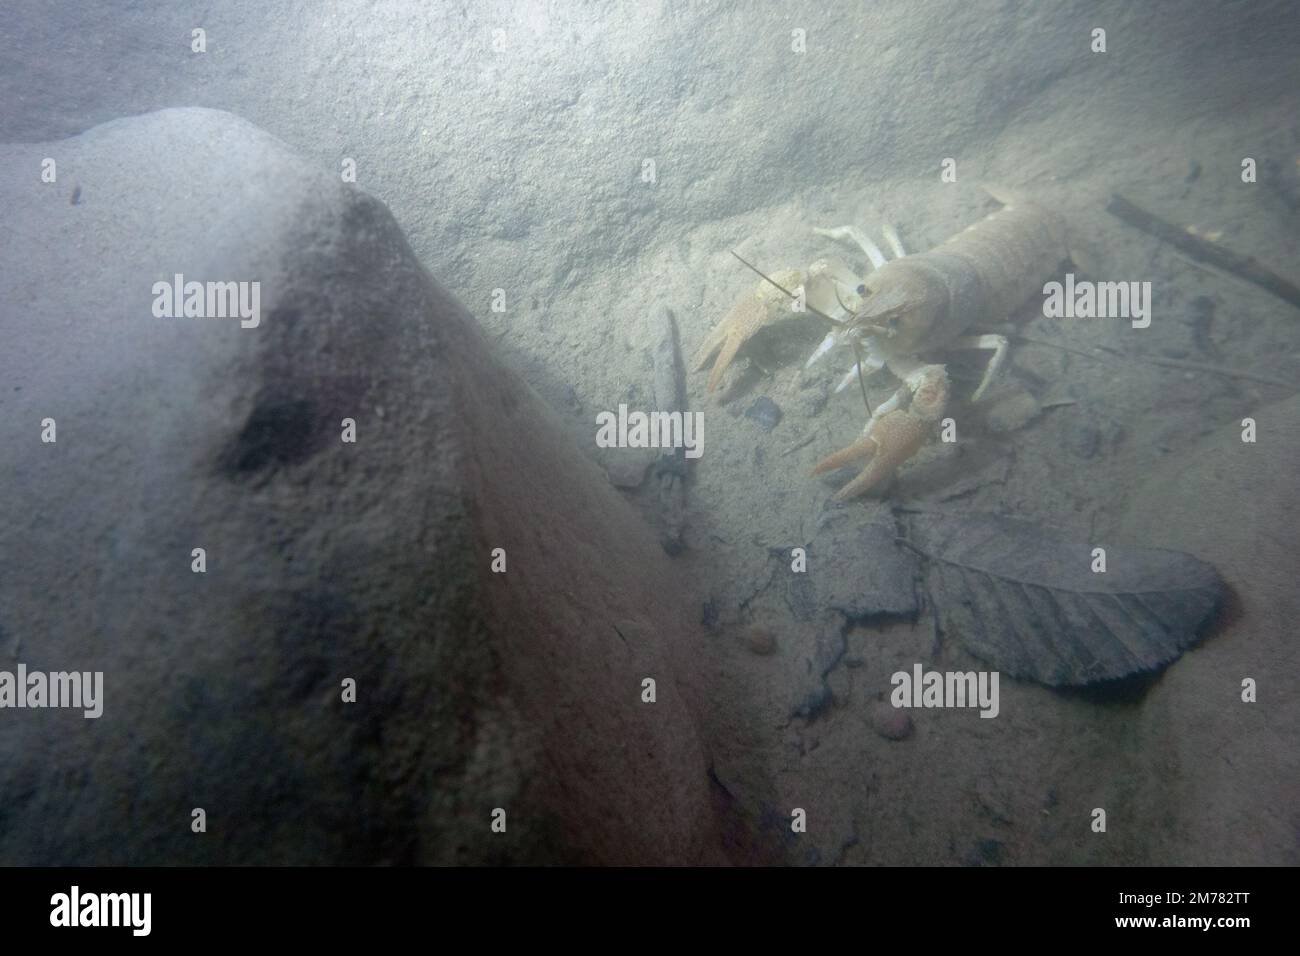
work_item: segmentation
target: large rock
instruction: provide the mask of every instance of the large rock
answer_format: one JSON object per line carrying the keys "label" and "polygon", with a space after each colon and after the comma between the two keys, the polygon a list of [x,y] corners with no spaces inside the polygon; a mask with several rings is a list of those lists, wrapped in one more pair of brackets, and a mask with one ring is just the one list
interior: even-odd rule
{"label": "large rock", "polygon": [[[65,710],[0,709],[0,864],[589,862],[685,863],[711,859],[714,842],[706,764],[677,660],[698,636],[668,559],[594,466],[569,446],[532,393],[491,358],[471,317],[423,271],[382,203],[305,165],[278,141],[228,113],[186,108],[108,123],[70,141],[0,148],[8,239],[0,250],[0,669],[104,671],[103,717]],[[180,273],[188,279],[261,282],[261,321],[154,317],[152,284]],[[57,160],[57,184],[40,182],[41,158]],[[506,549],[507,573],[491,573],[492,548]],[[657,703],[640,699],[645,677],[657,680]],[[191,832],[193,809],[206,811],[207,833]],[[493,809],[506,810],[506,833],[491,832]],[[194,548],[206,549],[206,573],[192,571]],[[56,420],[57,442],[41,441],[45,418]],[[356,443],[341,440],[346,418],[356,420]],[[346,678],[356,680],[356,703],[341,700]]]}

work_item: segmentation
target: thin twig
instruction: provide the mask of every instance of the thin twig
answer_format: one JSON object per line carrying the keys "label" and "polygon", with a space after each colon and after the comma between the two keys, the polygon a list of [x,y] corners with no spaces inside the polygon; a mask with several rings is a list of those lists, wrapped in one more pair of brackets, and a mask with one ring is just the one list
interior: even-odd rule
{"label": "thin twig", "polygon": [[1136,205],[1119,194],[1113,194],[1106,210],[1129,224],[1181,250],[1194,259],[1216,267],[1259,287],[1300,309],[1300,287],[1262,264],[1252,257],[1237,253],[1217,243],[1206,240],[1192,233],[1189,229],[1177,226]]}

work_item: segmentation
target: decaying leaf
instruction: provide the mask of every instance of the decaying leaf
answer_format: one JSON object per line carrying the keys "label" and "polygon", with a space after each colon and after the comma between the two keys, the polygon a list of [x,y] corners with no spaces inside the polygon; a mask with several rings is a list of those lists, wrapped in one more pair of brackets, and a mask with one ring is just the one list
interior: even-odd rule
{"label": "decaying leaf", "polygon": [[1093,545],[1068,541],[1025,521],[987,514],[948,516],[922,514],[910,519],[910,542],[928,558],[927,584],[943,634],[958,638],[969,651],[1005,674],[1053,685],[1082,685],[1154,670],[1174,660],[1197,641],[1224,593],[1223,581],[1211,565],[1185,553],[1163,550],[1105,548],[1105,573],[1094,571]]}

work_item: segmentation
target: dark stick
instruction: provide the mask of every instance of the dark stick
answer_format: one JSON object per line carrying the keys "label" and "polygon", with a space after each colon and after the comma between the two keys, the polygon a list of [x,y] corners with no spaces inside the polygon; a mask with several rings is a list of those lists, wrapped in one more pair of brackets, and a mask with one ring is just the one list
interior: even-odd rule
{"label": "dark stick", "polygon": [[1251,257],[1238,254],[1218,244],[1207,241],[1140,208],[1119,194],[1113,194],[1106,210],[1129,224],[1178,248],[1196,260],[1219,268],[1256,285],[1300,309],[1300,287],[1269,269]]}

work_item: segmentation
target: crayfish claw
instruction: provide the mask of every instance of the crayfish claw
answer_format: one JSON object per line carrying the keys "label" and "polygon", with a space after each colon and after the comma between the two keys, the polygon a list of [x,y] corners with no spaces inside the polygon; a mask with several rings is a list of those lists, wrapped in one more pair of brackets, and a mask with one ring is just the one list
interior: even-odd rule
{"label": "crayfish claw", "polygon": [[899,466],[914,456],[924,443],[928,433],[927,422],[906,410],[898,409],[889,412],[875,420],[868,433],[854,443],[820,462],[812,471],[815,476],[864,459],[868,461],[860,473],[833,496],[835,500],[842,501],[865,494],[893,474]]}

